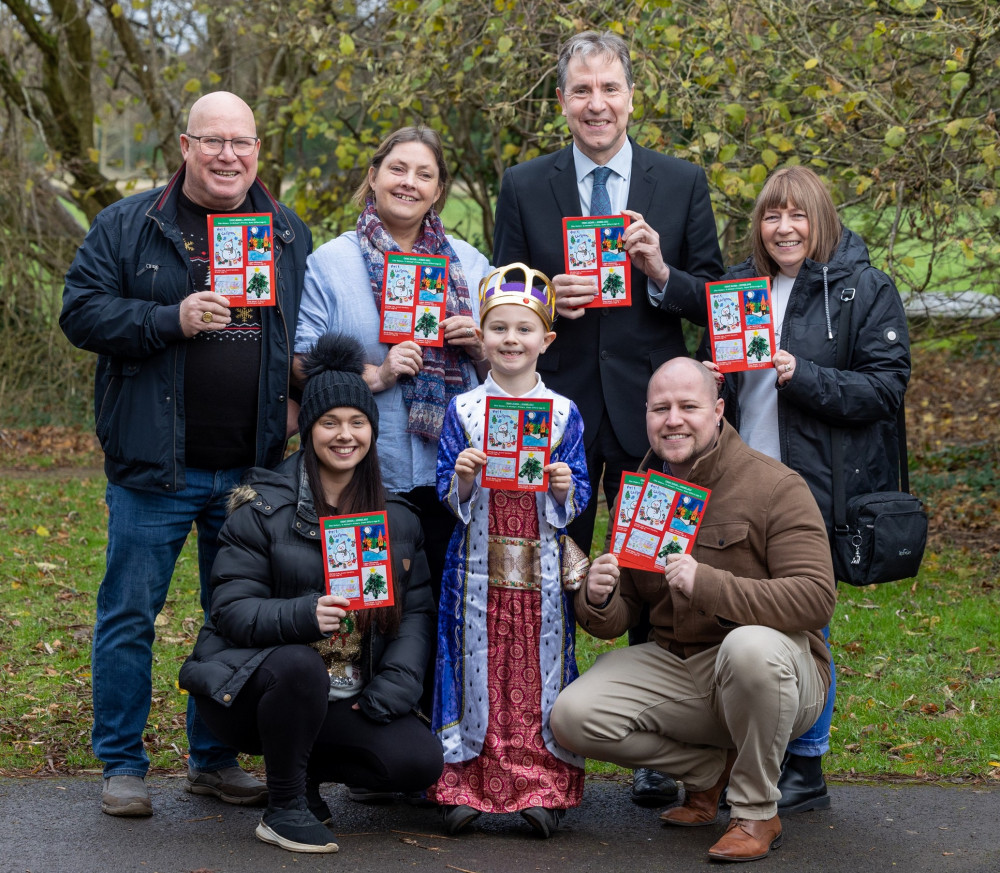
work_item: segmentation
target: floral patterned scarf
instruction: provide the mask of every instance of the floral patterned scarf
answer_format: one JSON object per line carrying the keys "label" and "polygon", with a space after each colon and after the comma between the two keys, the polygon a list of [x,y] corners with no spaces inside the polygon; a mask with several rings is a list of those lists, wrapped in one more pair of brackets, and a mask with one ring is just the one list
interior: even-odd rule
{"label": "floral patterned scarf", "polygon": [[[469,358],[464,350],[446,345],[442,347],[422,346],[423,369],[414,377],[403,377],[399,381],[409,413],[407,431],[427,440],[438,440],[449,399],[472,388],[474,384],[468,364]],[[469,292],[460,261],[446,237],[442,223],[435,209],[431,208],[424,217],[420,232],[413,248],[414,253],[444,255],[449,256],[449,284],[445,314],[447,318],[456,315],[472,316]],[[369,195],[366,205],[357,222],[357,236],[368,270],[377,309],[381,312],[382,288],[386,252],[401,251],[380,220],[373,197]]]}

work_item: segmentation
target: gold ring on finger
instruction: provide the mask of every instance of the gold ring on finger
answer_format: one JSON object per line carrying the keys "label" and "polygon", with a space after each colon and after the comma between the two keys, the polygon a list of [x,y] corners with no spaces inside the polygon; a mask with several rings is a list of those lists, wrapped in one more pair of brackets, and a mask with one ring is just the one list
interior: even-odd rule
{"label": "gold ring on finger", "polygon": [[212,322],[213,316],[211,312],[206,310],[202,315],[201,320],[207,324]]}

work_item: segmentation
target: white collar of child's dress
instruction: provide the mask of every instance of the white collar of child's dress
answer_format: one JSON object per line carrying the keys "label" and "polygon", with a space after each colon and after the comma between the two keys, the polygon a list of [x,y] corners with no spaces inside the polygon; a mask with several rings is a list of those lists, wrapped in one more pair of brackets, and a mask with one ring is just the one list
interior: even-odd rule
{"label": "white collar of child's dress", "polygon": [[[488,396],[503,396],[508,397],[512,396],[495,382],[491,370],[483,384]],[[538,373],[535,373],[536,383],[530,392],[519,394],[518,397],[531,398],[541,395],[545,391],[545,387]]]}

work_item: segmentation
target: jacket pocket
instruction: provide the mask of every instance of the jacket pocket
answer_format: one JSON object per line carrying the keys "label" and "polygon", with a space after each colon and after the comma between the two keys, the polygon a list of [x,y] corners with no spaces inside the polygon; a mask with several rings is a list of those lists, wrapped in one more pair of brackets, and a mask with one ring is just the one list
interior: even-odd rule
{"label": "jacket pocket", "polygon": [[753,564],[749,539],[749,521],[735,521],[710,524],[703,523],[698,534],[695,559],[710,566],[742,576],[751,575]]}
{"label": "jacket pocket", "polygon": [[129,380],[139,372],[140,366],[136,360],[130,359],[113,358],[108,360],[104,380],[104,388],[99,407],[95,416],[95,430],[103,450],[110,455],[116,455],[115,437],[117,432],[117,424],[125,407],[127,399]]}
{"label": "jacket pocket", "polygon": [[668,347],[651,350],[648,354],[650,369],[650,375],[658,369],[661,365],[674,358],[680,356],[687,356],[687,350],[682,346],[673,345]]}

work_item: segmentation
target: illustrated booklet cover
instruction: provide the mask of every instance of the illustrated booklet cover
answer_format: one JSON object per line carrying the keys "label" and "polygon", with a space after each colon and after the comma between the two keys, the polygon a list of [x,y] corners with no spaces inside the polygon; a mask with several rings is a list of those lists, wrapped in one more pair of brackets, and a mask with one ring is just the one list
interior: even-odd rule
{"label": "illustrated booklet cover", "polygon": [[711,349],[713,359],[723,373],[753,370],[769,367],[775,350],[775,340],[772,313],[770,282],[765,276],[749,279],[706,282]]}
{"label": "illustrated booklet cover", "polygon": [[565,267],[567,274],[585,276],[594,276],[598,282],[598,291],[593,300],[585,308],[631,306],[631,276],[630,259],[624,248],[623,235],[630,222],[627,215],[563,219],[563,232]]}
{"label": "illustrated booklet cover", "polygon": [[482,471],[481,487],[506,490],[546,491],[548,487],[548,474],[542,470],[549,462],[551,445],[552,400],[486,397],[486,425],[483,448],[487,456],[487,462]]}
{"label": "illustrated booklet cover", "polygon": [[444,346],[444,336],[440,329],[440,323],[445,317],[449,277],[449,257],[444,255],[422,255],[391,252],[385,254],[385,264],[382,291],[380,342],[393,344],[408,340],[427,346]]}
{"label": "illustrated booklet cover", "polygon": [[393,605],[394,599],[387,520],[385,511],[365,514],[323,517],[319,519],[322,538],[326,587],[327,593],[347,598],[351,602],[347,608],[352,610]]}
{"label": "illustrated booklet cover", "polygon": [[209,215],[208,220],[211,290],[227,298],[230,306],[276,306],[275,275],[273,252],[272,214],[259,214]]}
{"label": "illustrated booklet cover", "polygon": [[646,480],[646,474],[626,472],[622,473],[612,526],[611,547],[611,552],[616,555],[620,554],[627,533],[633,518],[634,512]]}
{"label": "illustrated booklet cover", "polygon": [[646,475],[620,550],[616,554],[620,565],[641,570],[664,571],[667,555],[690,553],[710,495],[710,490],[651,470]]}

